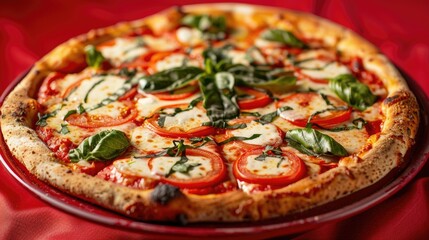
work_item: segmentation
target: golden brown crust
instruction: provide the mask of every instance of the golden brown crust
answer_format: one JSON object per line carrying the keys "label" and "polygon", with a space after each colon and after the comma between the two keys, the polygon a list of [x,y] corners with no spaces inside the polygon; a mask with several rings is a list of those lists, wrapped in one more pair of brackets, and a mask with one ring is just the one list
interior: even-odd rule
{"label": "golden brown crust", "polygon": [[267,219],[309,209],[345,196],[371,185],[379,180],[401,164],[407,151],[414,142],[419,122],[418,104],[401,76],[388,60],[371,44],[353,32],[328,21],[309,14],[272,8],[239,4],[212,4],[181,7],[181,11],[196,13],[224,14],[226,10],[232,19],[239,19],[251,29],[266,26],[275,26],[290,30],[302,37],[312,39],[320,39],[325,46],[339,51],[345,56],[360,56],[363,60],[365,67],[378,75],[388,89],[388,96],[382,104],[382,111],[386,119],[379,137],[375,143],[368,142],[371,147],[357,155],[342,160],[338,167],[312,178],[309,177],[281,189],[250,194],[239,191],[209,195],[176,194],[166,201],[157,201],[156,190],[138,190],[118,185],[81,173],[73,172],[66,166],[59,163],[48,148],[38,137],[33,128],[37,112],[36,92],[43,78],[51,71],[64,69],[63,60],[80,61],[84,46],[89,43],[94,44],[128,33],[133,29],[147,25],[155,31],[161,31],[172,26],[171,22],[177,21],[179,13],[175,7],[150,17],[129,24],[122,23],[112,27],[92,31],[86,35],[80,36],[59,46],[37,63],[6,99],[2,108],[1,127],[4,138],[12,154],[25,165],[28,170],[42,180],[74,195],[130,216],[146,220],[174,220],[186,218],[189,222],[208,221],[235,221]]}

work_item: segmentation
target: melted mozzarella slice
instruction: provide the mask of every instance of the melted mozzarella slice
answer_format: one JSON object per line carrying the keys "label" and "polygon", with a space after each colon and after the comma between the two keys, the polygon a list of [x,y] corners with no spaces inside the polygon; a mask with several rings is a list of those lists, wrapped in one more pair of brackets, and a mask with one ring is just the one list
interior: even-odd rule
{"label": "melted mozzarella slice", "polygon": [[317,59],[313,59],[315,60],[311,60],[300,63],[298,67],[302,69],[301,72],[306,75],[312,78],[321,79],[330,79],[342,74],[346,74],[350,73],[349,69],[346,66],[339,63],[338,62],[321,60]]}
{"label": "melted mozzarella slice", "polygon": [[199,107],[195,107],[190,110],[181,112],[177,114],[174,116],[167,116],[165,119],[164,124],[164,128],[169,129],[174,128],[178,128],[184,131],[187,131],[194,128],[202,126],[202,123],[210,121],[205,112],[198,108]]}
{"label": "melted mozzarella slice", "polygon": [[137,158],[132,158],[130,159],[125,159],[114,161],[113,165],[117,170],[119,172],[123,174],[128,175],[139,177],[144,177],[157,178],[157,176],[152,174],[149,168],[148,161],[148,159],[142,158],[143,159]]}
{"label": "melted mozzarella slice", "polygon": [[246,53],[245,51],[231,50],[227,52],[227,56],[231,59],[234,64],[239,64],[248,65],[246,66],[250,65],[249,61],[246,55]]}
{"label": "melted mozzarella slice", "polygon": [[144,37],[143,35],[144,43],[151,49],[157,51],[171,51],[177,49],[179,46],[179,44],[171,37],[166,36],[162,37],[154,37],[149,35],[145,35]]}
{"label": "melted mozzarella slice", "polygon": [[159,61],[157,61],[155,66],[156,68],[155,70],[159,72],[160,71],[166,70],[177,67],[186,66],[199,66],[198,62],[194,60],[190,60],[187,56],[183,54],[178,53],[176,54],[172,54]]}
{"label": "melted mozzarella slice", "polygon": [[333,138],[345,148],[349,154],[353,154],[358,152],[365,144],[369,136],[366,130],[364,129],[361,130],[355,129],[352,130],[336,132],[322,131],[320,131],[332,137]]}
{"label": "melted mozzarella slice", "polygon": [[198,97],[198,95],[194,95],[190,97],[184,99],[176,100],[161,100],[152,95],[148,95],[146,98],[142,98],[137,101],[137,105],[136,105],[139,112],[139,116],[144,117],[148,117],[154,114],[155,111],[160,108],[164,106],[179,104],[187,104],[197,97]]}
{"label": "melted mozzarella slice", "polygon": [[[199,165],[192,168],[188,173],[184,173],[176,172],[171,175],[173,177],[177,179],[181,179],[185,180],[190,179],[201,178],[207,176],[213,169],[212,163],[211,159],[205,157],[199,156],[187,156],[188,160],[185,164],[194,165]],[[179,161],[182,157],[158,157],[151,160],[151,174],[156,175],[166,176],[170,171],[174,164]]]}
{"label": "melted mozzarella slice", "polygon": [[246,165],[247,170],[252,173],[256,175],[265,176],[267,175],[278,176],[286,174],[290,171],[290,162],[287,158],[286,156],[282,156],[282,158],[272,157],[266,157],[263,161],[254,159],[259,156],[257,155],[252,155],[247,158]]}
{"label": "melted mozzarella slice", "polygon": [[165,148],[167,148],[173,146],[173,139],[169,138],[162,137],[158,135],[152,131],[146,128],[142,127],[138,127],[134,129],[133,130],[131,134],[131,145],[138,149],[139,151],[144,152],[150,152],[152,153],[161,151]]}
{"label": "melted mozzarella slice", "polygon": [[107,59],[115,66],[119,66],[121,63],[131,61],[136,58],[147,53],[148,49],[144,46],[142,38],[116,38],[114,45],[110,46],[103,46],[99,48],[103,56]]}
{"label": "melted mozzarella slice", "polygon": [[[303,101],[305,102],[300,101],[299,102],[300,98],[292,98],[284,105],[290,107],[294,110],[287,110],[280,113],[280,117],[281,117],[287,120],[292,121],[300,119],[306,119],[312,114],[318,111],[320,111],[328,108],[329,107],[323,99],[323,98],[319,96],[314,96],[316,97],[311,97],[311,100],[303,99],[307,101]],[[320,116],[324,116],[324,114],[329,114],[329,112],[328,112],[318,115]]]}
{"label": "melted mozzarella slice", "polygon": [[112,75],[105,76],[96,76],[83,80],[77,88],[71,91],[71,92],[67,98],[68,101],[76,101],[84,103],[84,107],[88,107],[99,103],[103,100],[107,98],[120,89],[124,84],[125,80],[120,77]]}
{"label": "melted mozzarella slice", "polygon": [[250,144],[265,146],[268,145],[276,145],[282,142],[282,139],[275,125],[271,124],[264,124],[266,125],[253,121],[248,123],[246,128],[234,130],[230,132],[233,136],[240,137],[246,137],[248,138],[255,134],[262,134],[258,137],[250,140],[243,140],[243,142]]}
{"label": "melted mozzarella slice", "polygon": [[198,29],[185,27],[179,27],[181,28],[177,29],[176,34],[177,40],[184,45],[193,46],[197,45],[203,42],[202,33]]}

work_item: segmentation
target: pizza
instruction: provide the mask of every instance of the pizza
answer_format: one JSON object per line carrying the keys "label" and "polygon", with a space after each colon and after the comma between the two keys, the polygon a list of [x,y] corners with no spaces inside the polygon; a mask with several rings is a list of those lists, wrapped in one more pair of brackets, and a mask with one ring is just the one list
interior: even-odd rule
{"label": "pizza", "polygon": [[285,216],[314,209],[374,185],[407,163],[406,154],[413,145],[419,123],[419,108],[415,98],[400,74],[378,49],[352,31],[310,14],[260,6],[221,3],[175,7],[146,18],[92,31],[63,43],[37,62],[4,101],[1,111],[1,130],[10,152],[28,171],[39,179],[69,194],[136,219],[150,221],[216,222],[254,221]]}

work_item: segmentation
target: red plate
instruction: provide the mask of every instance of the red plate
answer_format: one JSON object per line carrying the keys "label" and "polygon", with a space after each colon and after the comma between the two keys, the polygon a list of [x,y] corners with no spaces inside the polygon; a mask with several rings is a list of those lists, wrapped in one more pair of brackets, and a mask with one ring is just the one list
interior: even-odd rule
{"label": "red plate", "polygon": [[[366,210],[380,203],[400,190],[415,176],[424,165],[429,155],[429,121],[427,113],[429,112],[429,101],[420,87],[407,76],[408,84],[415,94],[421,107],[421,121],[416,142],[419,144],[412,148],[407,155],[410,160],[409,164],[393,172],[376,184],[334,202],[301,214],[271,220],[252,223],[211,223],[189,224],[184,226],[145,222],[137,221],[71,196],[35,178],[25,169],[23,165],[13,158],[4,142],[3,138],[0,134],[0,160],[10,174],[27,189],[44,201],[61,210],[88,220],[125,230],[129,230],[172,237],[202,237],[206,238],[209,236],[215,238],[220,236],[224,238],[248,235],[248,238],[266,238],[300,232],[314,228],[328,222],[341,220],[350,217]],[[11,83],[0,98],[1,104],[6,96],[23,77],[23,75]]]}

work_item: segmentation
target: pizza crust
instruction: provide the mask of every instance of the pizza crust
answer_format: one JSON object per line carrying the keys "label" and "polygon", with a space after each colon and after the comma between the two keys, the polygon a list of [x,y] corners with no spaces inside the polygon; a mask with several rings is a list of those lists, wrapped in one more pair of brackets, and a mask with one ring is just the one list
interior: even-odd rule
{"label": "pizza crust", "polygon": [[[367,147],[359,154],[343,159],[337,167],[315,177],[308,177],[281,189],[249,194],[239,191],[234,191],[221,194],[200,195],[184,194],[173,189],[138,190],[122,186],[88,175],[71,171],[67,166],[60,164],[49,149],[38,137],[33,128],[37,115],[36,93],[44,77],[51,71],[64,69],[63,60],[79,61],[84,46],[89,43],[94,44],[131,32],[135,28],[148,26],[155,30],[171,27],[171,19],[177,19],[179,13],[175,7],[147,18],[130,23],[123,23],[107,28],[94,30],[89,33],[70,40],[56,48],[37,63],[4,101],[1,111],[1,128],[5,141],[14,157],[20,161],[35,177],[75,196],[138,219],[154,221],[183,221],[190,222],[259,220],[283,216],[291,213],[304,211],[340,198],[367,187],[380,180],[390,172],[404,164],[404,157],[413,144],[419,123],[419,113],[417,101],[408,88],[404,79],[387,59],[371,44],[353,32],[333,23],[310,14],[265,7],[240,4],[203,4],[180,7],[180,11],[196,13],[220,13],[233,10],[230,17],[238,19],[247,19],[245,24],[252,28],[270,24],[288,29],[305,38],[321,39],[324,45],[337,50],[346,56],[362,56],[365,67],[378,75],[388,89],[388,96],[382,105],[382,112],[386,118],[381,133],[375,139],[369,139]],[[256,18],[241,18],[253,14],[260,16]]]}

